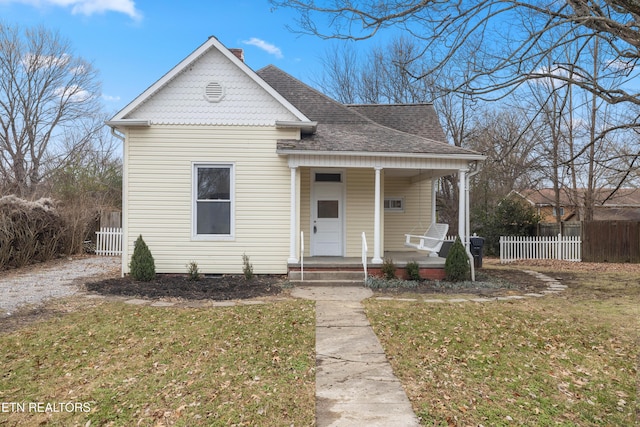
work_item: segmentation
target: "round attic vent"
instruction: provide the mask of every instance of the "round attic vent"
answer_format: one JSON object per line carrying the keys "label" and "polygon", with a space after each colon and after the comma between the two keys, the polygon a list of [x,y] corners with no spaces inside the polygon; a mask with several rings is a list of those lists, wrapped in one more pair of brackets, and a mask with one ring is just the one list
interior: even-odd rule
{"label": "round attic vent", "polygon": [[224,90],[220,83],[216,82],[209,82],[206,86],[204,95],[206,100],[210,102],[219,102],[224,96]]}

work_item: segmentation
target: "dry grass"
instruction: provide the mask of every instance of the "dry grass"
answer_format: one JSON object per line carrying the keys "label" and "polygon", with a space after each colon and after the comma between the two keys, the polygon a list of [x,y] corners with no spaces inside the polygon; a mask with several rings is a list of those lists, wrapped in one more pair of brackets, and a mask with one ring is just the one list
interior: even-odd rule
{"label": "dry grass", "polygon": [[3,336],[0,357],[4,376],[0,384],[0,402],[49,403],[70,402],[83,405],[89,412],[82,411],[45,413],[11,411],[0,414],[0,424],[29,426],[43,423],[62,426],[81,425],[130,425],[148,426],[163,425],[203,426],[256,425],[312,425],[315,418],[315,395],[314,312],[312,304],[304,301],[291,300],[259,305],[204,309],[137,307],[115,302],[106,302],[25,327]]}
{"label": "dry grass", "polygon": [[391,361],[424,425],[453,426],[482,425],[631,425],[638,420],[638,325],[640,301],[640,276],[636,270],[638,266],[596,266],[575,264],[563,265],[556,262],[504,266],[488,264],[488,268],[509,268],[534,269],[562,279],[570,288],[559,295],[513,302],[470,303],[450,305],[371,300],[367,302],[367,311]]}

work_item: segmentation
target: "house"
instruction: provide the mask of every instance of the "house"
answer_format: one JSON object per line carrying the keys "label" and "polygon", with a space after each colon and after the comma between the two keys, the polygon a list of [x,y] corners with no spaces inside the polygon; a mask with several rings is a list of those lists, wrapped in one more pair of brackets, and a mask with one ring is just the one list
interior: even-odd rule
{"label": "house", "polygon": [[[479,153],[447,144],[432,105],[342,105],[271,65],[255,72],[244,63],[242,50],[226,48],[213,36],[108,121],[113,133],[123,139],[123,274],[127,274],[135,239],[141,234],[152,252],[158,273],[184,273],[188,262],[195,261],[203,273],[242,273],[242,254],[248,255],[256,274],[282,274],[298,266],[303,255],[306,265],[315,259],[336,260],[361,258],[363,232],[370,247],[369,262],[375,266],[391,251],[405,251],[404,233],[418,233],[417,225],[427,227],[435,218],[435,179],[458,172],[463,194],[468,194],[468,180],[485,158]],[[465,236],[468,222],[467,197],[460,198],[460,228],[449,233]]]}
{"label": "house", "polygon": [[[541,223],[554,223],[557,219],[557,213],[561,216],[561,221],[579,221],[585,216],[580,214],[584,208],[585,189],[574,190],[567,188],[560,188],[560,203],[557,207],[555,196],[555,192],[551,187],[541,189],[529,189],[518,192],[513,192],[533,206],[542,219]],[[597,189],[594,195],[594,206],[593,219],[599,221],[627,220],[640,221],[640,189],[630,188],[611,189],[607,188]]]}

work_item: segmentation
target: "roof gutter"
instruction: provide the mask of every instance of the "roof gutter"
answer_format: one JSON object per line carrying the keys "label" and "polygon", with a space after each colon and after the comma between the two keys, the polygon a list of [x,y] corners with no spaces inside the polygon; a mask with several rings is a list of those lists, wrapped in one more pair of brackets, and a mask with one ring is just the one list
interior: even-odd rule
{"label": "roof gutter", "polygon": [[306,150],[284,149],[277,149],[276,153],[280,155],[306,155],[329,156],[344,156],[367,157],[377,157],[416,158],[429,158],[462,160],[477,161],[482,161],[486,159],[486,156],[481,154],[446,154],[424,153],[416,153],[408,152],[404,153],[398,152],[372,152],[350,151],[318,151]]}
{"label": "roof gutter", "polygon": [[120,119],[116,120],[106,121],[105,124],[113,128],[116,127],[151,127],[151,120],[129,119]]}

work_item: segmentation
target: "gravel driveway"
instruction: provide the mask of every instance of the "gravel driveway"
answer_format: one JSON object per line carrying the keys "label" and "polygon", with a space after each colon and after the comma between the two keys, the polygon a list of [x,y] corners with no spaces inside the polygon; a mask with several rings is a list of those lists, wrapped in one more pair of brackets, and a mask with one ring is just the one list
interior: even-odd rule
{"label": "gravel driveway", "polygon": [[38,304],[48,299],[69,296],[80,291],[81,279],[107,275],[115,276],[119,274],[121,257],[88,257],[86,258],[57,260],[38,265],[25,267],[17,270],[0,273],[0,317],[10,316],[20,305],[31,304]]}

